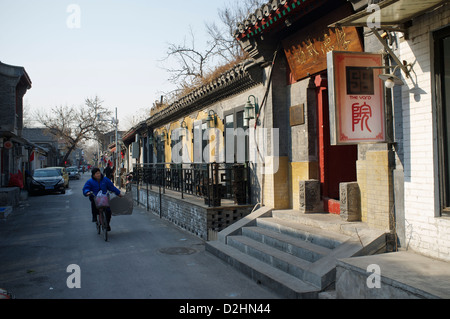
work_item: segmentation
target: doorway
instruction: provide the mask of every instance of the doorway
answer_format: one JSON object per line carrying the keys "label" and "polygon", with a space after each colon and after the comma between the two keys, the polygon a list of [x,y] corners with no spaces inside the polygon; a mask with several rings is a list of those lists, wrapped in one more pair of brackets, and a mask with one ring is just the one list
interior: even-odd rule
{"label": "doorway", "polygon": [[357,180],[356,162],[358,155],[358,150],[356,145],[335,146],[330,145],[330,125],[328,95],[328,87],[326,75],[317,75],[315,82],[316,90],[318,125],[319,163],[319,172],[321,188],[321,194],[324,205],[325,212],[336,214],[340,214],[340,183],[347,182],[353,182]]}
{"label": "doorway", "polygon": [[439,174],[441,205],[441,215],[446,216],[450,216],[450,93],[450,26],[433,33],[434,42],[434,60],[435,100],[437,110],[439,151]]}

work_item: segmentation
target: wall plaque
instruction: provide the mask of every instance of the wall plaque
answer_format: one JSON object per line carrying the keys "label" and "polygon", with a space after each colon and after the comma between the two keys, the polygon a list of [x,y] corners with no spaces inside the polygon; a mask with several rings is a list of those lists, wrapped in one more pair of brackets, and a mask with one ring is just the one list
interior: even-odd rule
{"label": "wall plaque", "polygon": [[304,104],[300,104],[302,105],[292,106],[290,109],[290,125],[293,126],[301,125],[305,124]]}

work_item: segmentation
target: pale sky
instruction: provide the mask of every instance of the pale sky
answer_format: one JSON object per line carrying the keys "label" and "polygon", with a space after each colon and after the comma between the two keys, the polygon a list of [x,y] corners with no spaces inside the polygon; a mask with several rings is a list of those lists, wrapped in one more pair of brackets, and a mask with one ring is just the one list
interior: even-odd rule
{"label": "pale sky", "polygon": [[[168,1],[138,0],[0,0],[0,61],[7,64],[25,67],[33,83],[32,89],[28,91],[24,98],[32,110],[62,105],[82,105],[87,97],[99,96],[112,111],[117,106],[119,119],[124,119],[126,115],[134,114],[144,107],[150,107],[155,100],[159,100],[161,92],[173,90],[173,85],[167,82],[168,74],[162,69],[160,60],[164,58],[168,42],[182,43],[191,25],[198,39],[197,44],[204,43],[205,23],[218,19],[217,12],[228,0],[172,0]],[[72,5],[80,9],[79,29],[68,26],[78,26],[76,11],[70,10]]]}

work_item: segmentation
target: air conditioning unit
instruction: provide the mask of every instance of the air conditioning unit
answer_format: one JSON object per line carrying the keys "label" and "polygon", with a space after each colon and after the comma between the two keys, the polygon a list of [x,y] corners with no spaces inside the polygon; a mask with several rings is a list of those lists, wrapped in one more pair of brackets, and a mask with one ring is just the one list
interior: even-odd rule
{"label": "air conditioning unit", "polygon": [[132,143],[132,158],[135,159],[139,159],[140,155],[140,143],[138,142],[134,142],[136,143]]}

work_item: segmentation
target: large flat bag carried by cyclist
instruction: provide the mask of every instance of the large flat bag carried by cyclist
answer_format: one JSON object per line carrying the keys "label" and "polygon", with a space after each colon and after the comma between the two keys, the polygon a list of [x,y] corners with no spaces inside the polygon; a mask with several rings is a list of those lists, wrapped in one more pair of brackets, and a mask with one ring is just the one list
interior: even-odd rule
{"label": "large flat bag carried by cyclist", "polygon": [[113,216],[117,216],[132,215],[133,211],[133,203],[132,194],[131,192],[126,194],[123,198],[117,197],[112,198],[110,201],[110,207]]}

